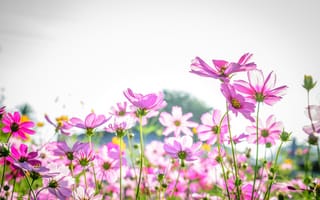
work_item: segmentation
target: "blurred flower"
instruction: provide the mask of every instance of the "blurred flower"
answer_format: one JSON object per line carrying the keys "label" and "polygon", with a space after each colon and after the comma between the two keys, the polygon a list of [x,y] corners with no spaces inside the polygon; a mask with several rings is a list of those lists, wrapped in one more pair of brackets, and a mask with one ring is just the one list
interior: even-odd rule
{"label": "blurred flower", "polygon": [[66,135],[70,135],[70,132],[66,131],[68,130],[73,127],[71,126],[73,125],[68,124],[68,118],[67,116],[63,116],[56,118],[56,121],[57,123],[52,122],[52,121],[47,114],[45,114],[45,118],[49,123],[55,127],[55,131],[58,132],[59,130],[62,134]]}
{"label": "blurred flower", "polygon": [[101,195],[99,194],[96,195],[95,190],[93,188],[89,187],[85,189],[81,186],[76,188],[74,193],[73,196],[74,200],[99,200],[103,199]]}
{"label": "blurred flower", "polygon": [[256,64],[254,63],[248,63],[249,59],[251,58],[252,54],[246,53],[241,57],[237,63],[232,62],[228,62],[224,60],[212,60],[213,63],[215,68],[210,67],[207,63],[204,62],[201,58],[197,57],[193,60],[191,66],[191,70],[190,72],[201,76],[214,78],[220,80],[224,82],[228,82],[231,77],[233,73],[238,72],[251,70],[256,68]]}
{"label": "blurred flower", "polygon": [[[281,135],[283,129],[283,125],[282,122],[277,122],[274,115],[270,115],[267,119],[265,125],[259,118],[258,135],[258,143],[261,144],[270,144],[275,145],[276,141],[280,139],[280,133]],[[256,129],[257,129],[256,125],[254,125],[247,127],[246,130],[249,134],[248,141],[252,143],[256,143]]]}
{"label": "blurred flower", "polygon": [[75,142],[71,149],[64,140],[59,142],[53,142],[46,146],[46,149],[50,151],[56,156],[63,157],[71,161],[74,160],[74,154],[82,149],[88,148],[88,143],[84,143],[79,141]]}
{"label": "blurred flower", "polygon": [[110,113],[111,115],[117,117],[115,118],[122,117],[123,117],[131,113],[127,110],[127,102],[123,102],[123,103],[118,102],[116,105],[116,107],[114,106],[111,107],[111,111]]}
{"label": "blurred flower", "polygon": [[85,121],[82,120],[76,117],[71,118],[70,121],[72,125],[79,128],[84,129],[86,130],[86,134],[88,135],[92,135],[93,134],[93,130],[98,127],[107,122],[111,117],[107,118],[103,115],[96,115],[96,114],[92,112],[86,116]]}
{"label": "blurred flower", "polygon": [[220,110],[214,109],[212,112],[212,114],[208,113],[204,113],[201,117],[201,124],[198,126],[197,131],[199,140],[203,141],[207,141],[207,143],[211,145],[215,143],[217,143],[216,142],[218,138],[218,134],[220,134],[220,142],[221,144],[224,140],[225,134],[228,132],[227,119],[225,116],[222,120],[221,112]]}
{"label": "blurred flower", "polygon": [[[104,145],[100,148],[96,158],[94,161],[95,165],[97,179],[101,180],[106,181],[111,184],[115,183],[118,178],[119,178],[120,160],[120,155],[119,157],[120,150],[118,145],[113,145],[109,143],[108,145]],[[125,166],[126,162],[123,156],[122,158],[122,166]]]}
{"label": "blurred flower", "polygon": [[310,105],[305,109],[305,113],[310,120],[312,124],[310,125],[306,125],[303,127],[303,131],[309,135],[315,133],[313,132],[320,133],[320,106],[318,105]]}
{"label": "blurred flower", "polygon": [[27,134],[33,134],[36,132],[30,128],[34,127],[34,123],[31,121],[26,121],[22,122],[21,120],[21,116],[19,112],[14,112],[14,114],[8,113],[3,117],[2,121],[4,125],[3,129],[1,130],[5,133],[9,133],[14,137],[18,137],[24,140],[28,139],[27,136]]}
{"label": "blurred flower", "polygon": [[175,137],[167,138],[167,139],[163,147],[166,153],[175,159],[179,159],[183,162],[184,161],[193,161],[197,160],[202,152],[201,151],[201,142],[196,142],[198,143],[193,144],[193,140],[191,136],[186,135],[179,138]]}
{"label": "blurred flower", "polygon": [[5,106],[1,106],[3,107],[0,107],[0,120],[1,120],[5,113]]}
{"label": "blurred flower", "polygon": [[182,108],[177,106],[173,106],[172,109],[172,115],[166,112],[162,112],[160,115],[159,121],[162,125],[166,127],[164,131],[163,130],[163,135],[168,136],[172,131],[176,137],[180,136],[180,133],[183,132],[184,134],[192,136],[193,134],[190,128],[196,127],[197,123],[191,121],[187,121],[192,117],[193,113],[186,113],[184,116],[182,113]]}
{"label": "blurred flower", "polygon": [[263,102],[267,104],[268,105],[272,105],[281,99],[284,94],[284,91],[289,87],[285,86],[282,86],[275,88],[276,82],[276,75],[272,72],[271,71],[265,80],[262,70],[251,70],[253,71],[248,71],[247,74],[249,82],[243,81],[244,80],[239,80],[235,81],[234,86],[235,89],[244,94],[247,95],[246,98],[250,99],[254,102]]}
{"label": "blurred flower", "polygon": [[75,155],[75,159],[78,163],[78,164],[84,168],[89,166],[90,162],[92,162],[95,158],[95,154],[94,150],[90,147],[89,143],[86,143],[85,147],[78,150],[74,155]]}
{"label": "blurred flower", "polygon": [[50,172],[53,173],[57,173],[57,175],[51,178],[47,179],[43,179],[43,185],[47,188],[50,193],[57,197],[57,199],[66,200],[72,195],[72,189],[71,191],[72,186],[74,183],[74,179],[70,176],[69,175],[69,170],[66,166],[59,164],[52,163],[47,166],[48,167]]}
{"label": "blurred flower", "polygon": [[253,117],[252,118],[251,113],[253,113],[255,109],[255,105],[253,103],[247,102],[247,100],[241,95],[236,93],[236,92],[233,86],[228,84],[221,84],[221,90],[226,99],[228,103],[228,108],[237,116],[239,112],[246,118],[253,122],[255,121]]}

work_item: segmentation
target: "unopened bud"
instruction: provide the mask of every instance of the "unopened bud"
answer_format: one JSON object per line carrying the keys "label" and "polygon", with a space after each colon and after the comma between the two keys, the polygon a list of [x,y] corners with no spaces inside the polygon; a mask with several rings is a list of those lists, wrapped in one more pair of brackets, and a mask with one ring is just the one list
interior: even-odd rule
{"label": "unopened bud", "polygon": [[310,75],[305,75],[304,78],[304,82],[303,86],[308,92],[313,88],[315,87],[316,83],[315,81],[314,83],[312,76]]}

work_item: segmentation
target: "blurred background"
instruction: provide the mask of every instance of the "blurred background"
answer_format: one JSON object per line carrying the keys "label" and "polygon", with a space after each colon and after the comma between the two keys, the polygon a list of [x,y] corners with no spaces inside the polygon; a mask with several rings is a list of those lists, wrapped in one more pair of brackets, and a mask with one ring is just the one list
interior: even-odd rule
{"label": "blurred background", "polygon": [[[27,102],[33,110],[34,117],[41,121],[45,112],[54,117],[64,114],[83,118],[92,110],[99,114],[108,114],[110,107],[125,99],[122,92],[129,87],[135,92],[144,93],[157,92],[164,89],[171,91],[185,92],[200,100],[204,106],[224,110],[225,104],[219,88],[219,81],[194,75],[189,73],[191,60],[198,55],[210,64],[212,59],[223,59],[236,62],[245,52],[254,53],[252,59],[265,74],[274,71],[277,76],[278,85],[288,85],[287,95],[273,107],[263,105],[261,113],[265,120],[269,114],[275,114],[278,120],[283,121],[287,131],[292,132],[303,143],[306,138],[301,127],[310,123],[304,113],[307,102],[306,92],[302,87],[304,74],[313,75],[315,80],[320,80],[320,63],[319,59],[320,45],[320,22],[319,1],[301,1],[297,0],[269,1],[166,1],[82,1],[34,1],[10,1],[0,0],[0,91],[3,98],[1,103],[13,110]],[[311,104],[320,104],[320,85],[311,92]],[[244,131],[243,124],[238,123],[243,126],[235,125],[237,134]]]}

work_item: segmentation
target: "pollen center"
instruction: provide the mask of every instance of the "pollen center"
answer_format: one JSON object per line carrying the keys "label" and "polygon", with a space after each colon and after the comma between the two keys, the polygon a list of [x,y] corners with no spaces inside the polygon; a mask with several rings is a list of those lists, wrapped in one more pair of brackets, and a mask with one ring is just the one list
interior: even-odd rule
{"label": "pollen center", "polygon": [[212,127],[212,131],[214,134],[218,134],[220,131],[220,127],[217,125],[216,125]]}
{"label": "pollen center", "polygon": [[11,124],[10,128],[12,132],[17,132],[19,129],[19,124],[18,124],[14,122],[14,123]]}
{"label": "pollen center", "polygon": [[236,108],[237,109],[241,108],[241,104],[240,103],[237,99],[233,98],[232,97],[231,102],[232,107]]}
{"label": "pollen center", "polygon": [[177,120],[175,121],[174,122],[175,126],[180,126],[181,125],[181,121]]}
{"label": "pollen center", "polygon": [[266,138],[267,136],[268,138],[269,134],[268,130],[264,129],[262,130],[261,131],[261,136]]}

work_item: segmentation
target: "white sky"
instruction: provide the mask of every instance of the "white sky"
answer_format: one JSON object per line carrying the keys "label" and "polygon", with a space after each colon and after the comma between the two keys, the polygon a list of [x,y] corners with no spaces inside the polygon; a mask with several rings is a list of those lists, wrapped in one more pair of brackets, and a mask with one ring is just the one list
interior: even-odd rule
{"label": "white sky", "polygon": [[[1,1],[0,2],[0,87],[5,88],[5,104],[10,108],[28,101],[41,117],[45,112],[54,117],[63,114],[83,116],[93,109],[98,113],[107,113],[111,105],[124,100],[122,91],[129,87],[140,93],[157,92],[162,89],[170,89],[188,91],[203,100],[209,105],[224,110],[224,102],[219,89],[219,82],[213,79],[203,78],[189,73],[191,60],[197,55],[210,63],[212,59],[224,59],[236,62],[243,53],[250,52],[255,55],[251,58],[266,74],[273,70],[277,75],[279,85],[287,84],[289,88],[283,101],[276,104],[273,108],[263,107],[261,112],[267,115],[273,113],[279,120],[283,121],[288,130],[301,137],[301,127],[309,122],[302,111],[306,105],[306,93],[301,86],[304,74],[312,74],[316,80],[320,80],[320,21],[319,2],[294,0],[275,1],[121,1]],[[312,104],[320,103],[320,85],[311,94]]]}

